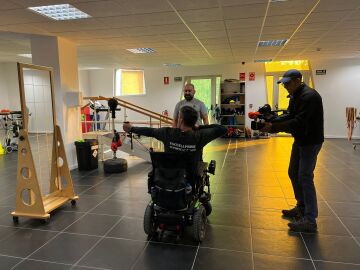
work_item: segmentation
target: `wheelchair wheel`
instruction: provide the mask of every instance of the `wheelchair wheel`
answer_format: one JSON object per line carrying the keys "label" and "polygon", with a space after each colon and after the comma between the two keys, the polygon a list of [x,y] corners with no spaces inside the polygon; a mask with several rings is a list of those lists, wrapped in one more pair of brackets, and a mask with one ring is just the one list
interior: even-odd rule
{"label": "wheelchair wheel", "polygon": [[209,216],[211,214],[212,210],[212,206],[210,202],[211,201],[206,201],[208,202],[203,203],[203,205],[206,211],[206,216]]}
{"label": "wheelchair wheel", "polygon": [[152,236],[155,232],[156,230],[155,223],[153,217],[153,208],[152,204],[148,204],[145,210],[143,223],[144,231],[148,236]]}
{"label": "wheelchair wheel", "polygon": [[206,225],[207,222],[206,211],[203,205],[200,205],[199,209],[196,210],[193,217],[193,235],[195,240],[199,242],[202,242],[205,237]]}

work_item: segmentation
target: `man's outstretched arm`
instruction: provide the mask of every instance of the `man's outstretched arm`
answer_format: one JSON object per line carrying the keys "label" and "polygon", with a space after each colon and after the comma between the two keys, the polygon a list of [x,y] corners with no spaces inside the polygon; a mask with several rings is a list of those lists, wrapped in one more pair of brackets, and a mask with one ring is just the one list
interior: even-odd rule
{"label": "man's outstretched arm", "polygon": [[136,134],[141,135],[148,137],[153,137],[161,141],[162,141],[165,139],[166,129],[168,128],[159,128],[141,127],[137,127],[133,126],[129,123],[124,123],[123,126],[123,130],[126,132],[132,132]]}
{"label": "man's outstretched arm", "polygon": [[211,124],[213,125],[209,125],[201,126],[199,127],[199,131],[201,136],[200,143],[202,147],[204,146],[213,140],[223,135],[227,132],[227,128],[224,126],[216,124]]}

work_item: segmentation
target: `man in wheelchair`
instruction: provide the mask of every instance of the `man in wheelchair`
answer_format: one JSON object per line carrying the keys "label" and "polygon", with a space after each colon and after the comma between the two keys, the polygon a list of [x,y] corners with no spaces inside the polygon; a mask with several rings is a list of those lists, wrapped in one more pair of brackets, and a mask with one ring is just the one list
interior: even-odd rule
{"label": "man in wheelchair", "polygon": [[[155,152],[150,153],[154,170],[149,175],[149,192],[152,198],[152,202],[147,207],[144,217],[144,230],[150,236],[157,231],[158,227],[161,231],[168,230],[174,230],[180,233],[183,228],[187,225],[193,225],[193,233],[195,240],[202,241],[205,235],[206,217],[211,212],[210,195],[210,186],[208,173],[215,174],[215,161],[211,161],[209,165],[202,161],[202,150],[204,146],[213,140],[225,134],[227,129],[220,125],[195,126],[198,116],[197,111],[191,107],[185,106],[180,111],[179,124],[179,128],[160,128],[134,127],[128,123],[123,124],[124,131],[155,138],[163,142],[165,149],[165,153]],[[207,186],[207,192],[204,190]]]}

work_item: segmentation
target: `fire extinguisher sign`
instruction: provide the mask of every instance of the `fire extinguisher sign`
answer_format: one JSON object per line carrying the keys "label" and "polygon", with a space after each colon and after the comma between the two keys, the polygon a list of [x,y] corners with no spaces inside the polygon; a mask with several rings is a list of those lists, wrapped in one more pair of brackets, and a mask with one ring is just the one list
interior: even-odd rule
{"label": "fire extinguisher sign", "polygon": [[255,72],[249,72],[249,81],[255,81]]}
{"label": "fire extinguisher sign", "polygon": [[164,77],[164,83],[165,85],[169,84],[169,77]]}
{"label": "fire extinguisher sign", "polygon": [[241,72],[240,74],[239,72],[239,79],[241,82],[245,82],[245,72]]}

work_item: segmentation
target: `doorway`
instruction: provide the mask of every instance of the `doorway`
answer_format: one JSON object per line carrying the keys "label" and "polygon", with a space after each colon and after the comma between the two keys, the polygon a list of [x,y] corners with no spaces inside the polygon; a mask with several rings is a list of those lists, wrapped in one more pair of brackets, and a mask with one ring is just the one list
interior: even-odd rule
{"label": "doorway", "polygon": [[[267,96],[268,104],[270,104],[273,109],[278,110],[286,110],[288,107],[289,100],[287,91],[283,86],[282,84],[277,84],[277,81],[281,79],[284,72],[270,72],[272,73],[267,72],[266,75],[267,92]],[[311,87],[312,87],[311,76],[311,72],[309,71],[301,71],[301,72],[303,76],[303,82]]]}
{"label": "doorway", "polygon": [[[209,119],[212,122],[210,118],[213,114],[212,112],[216,104],[219,104],[221,76],[219,75],[211,75],[207,76],[186,76],[184,79],[184,87],[188,82],[194,85],[196,91],[195,98],[201,100],[205,105],[208,111]],[[183,93],[181,93],[181,99],[183,99]]]}
{"label": "doorway", "polygon": [[[196,92],[195,97],[203,102],[209,110],[217,104],[219,99],[220,94],[220,90],[221,76],[219,75],[212,75],[210,76],[189,76],[185,77],[184,84],[185,86],[188,82],[189,83],[193,84],[196,90]],[[183,95],[181,98],[183,99]]]}
{"label": "doorway", "polygon": [[274,110],[287,110],[289,101],[287,91],[281,84],[277,84],[277,81],[282,78],[283,75],[287,70],[294,69],[301,71],[303,78],[303,82],[313,88],[313,82],[311,78],[311,69],[310,64],[308,60],[291,60],[289,61],[282,61],[266,62],[265,65],[266,78],[267,98],[267,103],[271,105]]}

